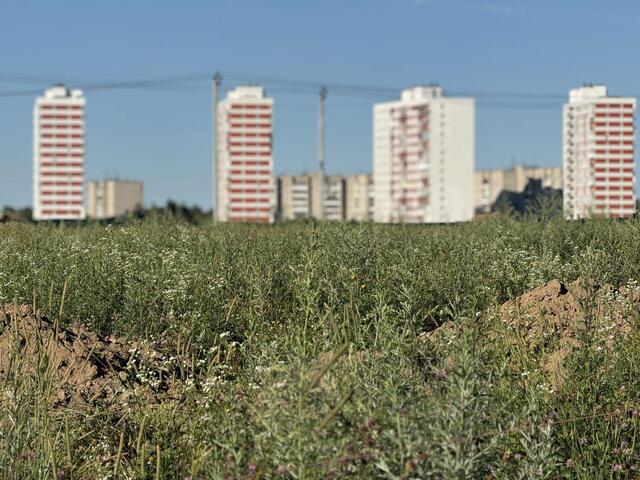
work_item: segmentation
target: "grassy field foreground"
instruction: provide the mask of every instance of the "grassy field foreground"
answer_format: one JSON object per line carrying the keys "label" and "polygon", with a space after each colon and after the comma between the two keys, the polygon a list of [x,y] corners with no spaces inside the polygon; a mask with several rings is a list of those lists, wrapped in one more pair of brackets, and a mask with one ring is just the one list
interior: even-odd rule
{"label": "grassy field foreground", "polygon": [[[227,226],[200,228],[153,223],[124,227],[59,228],[42,226],[6,225],[0,227],[0,302],[4,305],[0,333],[0,477],[16,479],[128,478],[388,478],[631,478],[638,475],[638,413],[640,409],[640,336],[636,287],[640,278],[640,224],[616,222],[517,221],[500,217],[462,226],[288,225],[271,227]],[[559,280],[538,296],[553,306],[522,312],[517,301],[507,313],[503,304],[555,278]],[[104,378],[105,388],[95,394],[84,372]],[[556,320],[571,311],[571,321]]]}

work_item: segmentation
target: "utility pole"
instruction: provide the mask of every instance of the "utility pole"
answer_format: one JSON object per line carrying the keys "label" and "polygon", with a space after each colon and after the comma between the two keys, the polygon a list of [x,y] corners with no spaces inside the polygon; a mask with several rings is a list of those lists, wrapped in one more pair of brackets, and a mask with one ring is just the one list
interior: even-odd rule
{"label": "utility pole", "polygon": [[324,207],[326,182],[325,169],[325,102],[328,92],[325,86],[321,86],[319,93],[318,131],[318,159],[320,192],[319,199],[320,197],[319,214],[319,218],[324,219]]}
{"label": "utility pole", "polygon": [[218,111],[220,88],[222,77],[220,73],[216,72],[212,78],[212,156],[213,172],[212,181],[213,193],[212,198],[213,202],[212,211],[212,218],[215,223],[217,216],[216,212],[220,205],[220,193],[218,190],[218,184],[217,184],[219,172],[218,165],[219,160],[218,127],[218,122],[219,118]]}

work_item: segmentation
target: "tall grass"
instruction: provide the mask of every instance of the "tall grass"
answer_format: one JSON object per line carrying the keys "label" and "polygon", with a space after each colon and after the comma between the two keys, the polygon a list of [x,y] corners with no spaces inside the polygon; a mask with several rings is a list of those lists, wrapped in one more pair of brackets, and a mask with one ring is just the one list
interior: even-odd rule
{"label": "tall grass", "polygon": [[[5,478],[384,478],[609,478],[635,475],[639,383],[634,372],[640,353],[640,338],[635,329],[611,350],[585,350],[573,353],[567,364],[569,380],[562,392],[549,393],[533,371],[526,382],[508,366],[536,359],[513,357],[514,351],[486,333],[502,328],[493,307],[555,277],[567,282],[580,277],[615,285],[640,281],[640,229],[636,223],[610,222],[520,221],[500,216],[477,224],[445,226],[390,226],[299,223],[270,227],[229,225],[201,228],[151,222],[125,227],[58,228],[51,226],[4,225],[0,227],[0,302],[34,303],[42,312],[65,323],[80,321],[97,331],[131,339],[161,340],[170,353],[185,354],[202,367],[187,373],[180,398],[157,404],[143,401],[111,409],[87,411],[51,407],[46,394],[48,367],[26,376],[13,367],[0,381],[0,477]],[[422,334],[450,321],[454,329],[427,342]],[[588,416],[620,409],[619,416]]]}

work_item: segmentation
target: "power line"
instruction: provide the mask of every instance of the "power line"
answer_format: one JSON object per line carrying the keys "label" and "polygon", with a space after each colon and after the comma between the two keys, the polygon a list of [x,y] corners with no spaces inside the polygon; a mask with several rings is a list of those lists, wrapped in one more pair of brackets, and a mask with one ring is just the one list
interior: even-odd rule
{"label": "power line", "polygon": [[[197,87],[162,85],[153,84],[145,85],[129,83],[125,84],[103,84],[99,86],[86,88],[79,87],[86,91],[102,91],[133,90],[154,93],[167,91],[190,92],[197,92],[208,93],[207,89],[203,87]],[[561,103],[543,103],[539,104],[520,102],[506,102],[484,101],[480,99],[476,105],[481,108],[488,108],[518,110],[542,110],[557,109],[561,107]],[[41,94],[43,90],[16,90],[12,91],[0,91],[0,98],[35,97]],[[380,98],[372,95],[357,95],[341,92],[333,92],[332,90],[333,95],[342,98],[347,98],[363,100],[380,100]],[[281,95],[308,96],[310,92],[293,91],[282,88],[270,88],[269,91]],[[339,105],[334,105],[330,108],[344,108],[348,107],[357,108],[361,108],[366,105],[360,104],[346,105],[343,104]]]}
{"label": "power line", "polygon": [[8,98],[11,97],[32,96],[36,96],[41,94],[43,90],[14,90],[12,91],[0,91],[0,97]]}
{"label": "power line", "polygon": [[[331,93],[332,97],[357,98],[376,100],[380,101],[384,98],[395,98],[404,87],[357,84],[303,80],[227,71],[222,71],[223,78],[232,82],[259,83],[274,92],[283,95],[316,95],[319,88],[324,85]],[[211,75],[208,71],[183,75],[115,81],[111,80],[89,80],[70,82],[87,91],[108,91],[129,90],[154,92],[159,91],[209,92],[208,88]],[[477,107],[519,110],[541,110],[558,108],[561,102],[567,98],[566,94],[527,92],[468,90],[466,89],[446,91],[453,96],[466,96],[478,99]],[[32,84],[54,83],[50,77],[10,73],[0,73],[0,82]],[[4,98],[40,95],[41,91],[32,89],[21,89],[19,90],[0,90],[0,97]]]}
{"label": "power line", "polygon": [[55,83],[55,81],[52,81],[50,77],[33,76],[21,74],[5,73],[0,73],[0,82],[7,83],[23,83],[36,84],[51,83]]}
{"label": "power line", "polygon": [[[352,84],[294,79],[253,74],[224,71],[221,73],[225,79],[237,82],[258,83],[262,85],[280,88],[287,91],[311,92],[316,93],[323,85],[334,93],[369,96],[396,95],[405,87],[399,86],[377,86],[361,84]],[[166,88],[200,89],[196,85],[185,86],[183,83],[208,82],[212,75],[208,72],[166,77],[142,79],[136,79],[125,81],[76,81],[80,87],[89,90],[135,88],[150,88],[155,87]],[[450,95],[492,98],[501,98],[539,100],[566,100],[566,94],[544,94],[533,92],[485,91],[469,90],[451,90]],[[28,77],[32,81],[41,80],[45,77]],[[21,78],[14,74],[11,78]]]}

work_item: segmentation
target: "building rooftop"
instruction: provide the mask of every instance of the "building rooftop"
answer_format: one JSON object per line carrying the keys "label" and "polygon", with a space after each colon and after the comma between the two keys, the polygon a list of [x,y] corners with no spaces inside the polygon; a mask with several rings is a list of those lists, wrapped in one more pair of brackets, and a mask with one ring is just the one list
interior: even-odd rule
{"label": "building rooftop", "polygon": [[57,84],[47,89],[44,93],[44,98],[48,99],[65,98],[83,98],[83,94],[82,90],[78,89],[70,89],[63,84]]}
{"label": "building rooftop", "polygon": [[228,92],[228,98],[236,100],[241,99],[264,99],[265,95],[264,88],[260,86],[239,86],[234,89]]}
{"label": "building rooftop", "polygon": [[413,86],[402,91],[401,100],[406,101],[410,101],[425,100],[433,98],[439,98],[443,96],[443,91],[441,86],[436,84],[431,85],[423,86]]}
{"label": "building rooftop", "polygon": [[607,90],[606,86],[599,84],[584,84],[582,87],[570,90],[569,101],[578,101],[590,99],[595,98],[600,98],[607,97]]}

